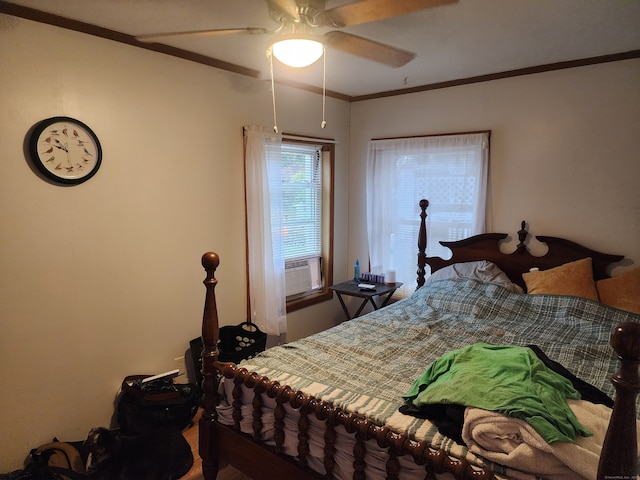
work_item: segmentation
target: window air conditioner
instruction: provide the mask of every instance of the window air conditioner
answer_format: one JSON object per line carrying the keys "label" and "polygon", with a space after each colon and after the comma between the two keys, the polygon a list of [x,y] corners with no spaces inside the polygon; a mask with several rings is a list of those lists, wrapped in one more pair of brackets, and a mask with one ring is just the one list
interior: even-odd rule
{"label": "window air conditioner", "polygon": [[312,276],[310,263],[308,259],[288,263],[285,270],[286,297],[307,292],[312,289]]}

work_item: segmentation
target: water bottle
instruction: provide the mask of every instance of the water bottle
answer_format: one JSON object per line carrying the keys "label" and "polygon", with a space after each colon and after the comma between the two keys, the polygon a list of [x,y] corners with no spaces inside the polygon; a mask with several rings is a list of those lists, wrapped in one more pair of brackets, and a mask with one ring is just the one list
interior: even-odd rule
{"label": "water bottle", "polygon": [[359,282],[360,280],[360,268],[359,261],[360,260],[356,259],[354,267],[354,280],[355,282]]}

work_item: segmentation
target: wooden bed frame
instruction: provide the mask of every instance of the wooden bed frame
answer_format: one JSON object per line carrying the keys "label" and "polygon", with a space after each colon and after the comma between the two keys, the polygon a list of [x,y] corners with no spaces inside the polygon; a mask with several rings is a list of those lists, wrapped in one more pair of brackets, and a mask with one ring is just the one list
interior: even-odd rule
{"label": "wooden bed frame", "polygon": [[[398,479],[400,468],[398,458],[403,455],[411,456],[417,465],[425,465],[425,479],[433,479],[435,473],[451,472],[457,480],[487,480],[495,476],[490,470],[473,467],[465,460],[450,458],[444,451],[433,449],[423,442],[412,441],[405,435],[377,425],[362,416],[346,412],[340,408],[238,367],[234,364],[217,362],[218,320],[215,292],[216,283],[215,272],[220,262],[216,252],[203,254],[202,263],[207,275],[204,281],[206,292],[202,329],[203,413],[199,422],[199,448],[205,480],[214,480],[221,465],[230,464],[255,480],[306,479],[333,478],[336,428],[340,424],[355,438],[354,457],[354,479],[365,479],[365,441],[375,439],[380,447],[389,449],[386,467],[388,479]],[[427,235],[426,223],[428,200],[420,200],[421,219],[418,243],[418,288],[424,284],[426,264],[434,271],[453,263],[488,259],[497,265],[515,282],[523,286],[522,275],[532,267],[546,269],[585,257],[593,258],[594,278],[598,279],[607,277],[606,269],[609,264],[621,260],[622,256],[602,254],[565,239],[539,236],[535,237],[549,246],[549,252],[541,257],[533,257],[524,245],[528,235],[524,221],[518,235],[519,243],[513,254],[500,253],[499,244],[508,234],[488,233],[455,242],[440,242],[452,250],[453,256],[448,260],[426,256]],[[611,344],[621,360],[621,370],[611,378],[616,390],[615,405],[603,448],[597,476],[598,480],[624,480],[637,479],[636,398],[640,388],[640,323],[625,323],[616,327],[612,333]],[[312,415],[325,424],[323,464],[328,475],[323,476],[308,467],[309,447],[309,420]],[[233,417],[235,425],[229,426],[219,423],[216,406],[219,402],[218,386],[222,375],[234,383]],[[298,411],[298,454],[296,459],[283,455],[285,403]],[[276,399],[274,438],[275,446],[271,447],[257,442],[262,430],[262,394]],[[253,402],[253,436],[240,432],[242,384],[256,392]]]}

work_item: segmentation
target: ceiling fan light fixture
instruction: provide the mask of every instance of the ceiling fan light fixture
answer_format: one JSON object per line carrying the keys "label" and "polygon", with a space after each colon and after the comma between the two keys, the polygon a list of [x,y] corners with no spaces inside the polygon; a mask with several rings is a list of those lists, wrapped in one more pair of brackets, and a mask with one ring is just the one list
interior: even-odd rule
{"label": "ceiling fan light fixture", "polygon": [[281,35],[273,42],[269,46],[268,53],[271,52],[275,58],[286,65],[296,68],[300,68],[308,66],[314,63],[323,55],[324,49],[324,44],[317,35],[295,33],[293,34],[285,34]]}

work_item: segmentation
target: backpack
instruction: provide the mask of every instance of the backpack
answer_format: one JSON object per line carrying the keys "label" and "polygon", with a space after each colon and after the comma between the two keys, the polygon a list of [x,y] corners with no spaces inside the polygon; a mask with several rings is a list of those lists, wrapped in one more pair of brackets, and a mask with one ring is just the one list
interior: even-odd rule
{"label": "backpack", "polygon": [[86,456],[83,458],[82,447],[82,442],[61,442],[54,438],[52,442],[40,446],[31,450],[30,454],[25,462],[25,468],[12,473],[0,475],[0,480],[86,480],[85,466]]}
{"label": "backpack", "polygon": [[181,430],[191,425],[200,403],[201,393],[195,384],[173,384],[172,380],[159,379],[144,384],[140,381],[149,375],[133,375],[125,377],[116,404],[116,415],[118,427],[122,433],[128,435],[139,434],[163,427],[171,426]]}

